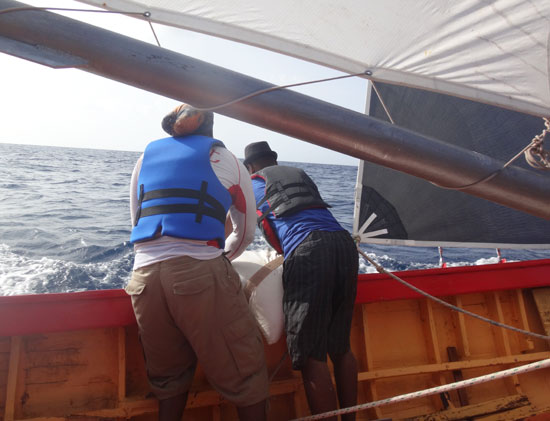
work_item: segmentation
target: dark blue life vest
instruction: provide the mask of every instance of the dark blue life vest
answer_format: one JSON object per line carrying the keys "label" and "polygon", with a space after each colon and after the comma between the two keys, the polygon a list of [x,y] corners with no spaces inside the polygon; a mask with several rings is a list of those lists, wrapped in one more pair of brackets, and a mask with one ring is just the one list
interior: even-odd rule
{"label": "dark blue life vest", "polygon": [[[283,252],[280,242],[275,232],[266,218],[271,213],[275,218],[288,216],[305,209],[314,208],[327,208],[331,207],[322,198],[315,184],[307,174],[302,170],[294,167],[275,165],[263,169],[253,174],[252,178],[262,178],[265,182],[265,191],[263,199],[257,203],[258,225],[268,243],[279,253]],[[265,202],[269,206],[262,211],[260,210]]]}
{"label": "dark blue life vest", "polygon": [[215,241],[218,248],[223,248],[225,237],[225,222],[227,213],[232,201],[228,191],[221,183],[212,169],[210,161],[210,151],[213,146],[224,146],[221,142],[205,136],[192,135],[192,136],[166,138],[151,142],[145,149],[140,173],[138,179],[138,207],[134,225],[131,235],[131,242],[147,241],[161,235],[205,241]]}

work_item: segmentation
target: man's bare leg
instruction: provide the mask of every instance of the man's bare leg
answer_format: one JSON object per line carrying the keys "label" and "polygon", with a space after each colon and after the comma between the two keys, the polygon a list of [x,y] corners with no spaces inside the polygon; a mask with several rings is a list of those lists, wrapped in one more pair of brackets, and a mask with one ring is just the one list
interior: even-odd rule
{"label": "man's bare leg", "polygon": [[187,393],[179,395],[167,399],[159,400],[159,421],[180,421],[183,415],[184,410],[186,405],[188,394]]}
{"label": "man's bare leg", "polygon": [[237,407],[237,411],[239,416],[239,421],[265,421],[267,417],[266,410],[266,399],[253,405],[242,407]]}
{"label": "man's bare leg", "polygon": [[[358,373],[357,362],[352,352],[348,350],[347,354],[331,355],[331,359],[333,363],[337,391],[340,408],[345,408],[357,405],[357,379]],[[356,418],[355,413],[341,415],[341,421],[354,421]]]}
{"label": "man's bare leg", "polygon": [[[309,357],[301,371],[307,399],[312,414],[319,414],[337,409],[336,396],[329,369],[326,362],[320,361],[310,358]],[[326,420],[336,421],[338,417],[331,417]]]}

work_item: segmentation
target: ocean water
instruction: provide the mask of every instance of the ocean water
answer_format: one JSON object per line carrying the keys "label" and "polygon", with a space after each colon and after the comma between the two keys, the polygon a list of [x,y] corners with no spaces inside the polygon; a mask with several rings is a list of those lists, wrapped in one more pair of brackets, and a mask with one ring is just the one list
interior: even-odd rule
{"label": "ocean water", "polygon": [[[130,222],[128,197],[130,176],[139,153],[115,151],[5,144],[0,143],[0,295],[47,293],[122,288],[129,278],[133,262],[133,247],[129,242]],[[282,162],[301,167],[316,181],[325,200],[332,205],[332,212],[344,227],[351,232],[354,206],[353,200],[357,168],[352,166]],[[389,247],[363,245],[363,250],[389,270],[401,270],[439,267],[438,248]],[[497,263],[496,250],[449,249],[443,251],[448,266]],[[503,251],[502,255],[508,260],[524,260],[550,257],[549,251]],[[269,247],[257,230],[255,240],[249,247],[252,251]],[[374,268],[362,261],[360,272],[375,272]]]}

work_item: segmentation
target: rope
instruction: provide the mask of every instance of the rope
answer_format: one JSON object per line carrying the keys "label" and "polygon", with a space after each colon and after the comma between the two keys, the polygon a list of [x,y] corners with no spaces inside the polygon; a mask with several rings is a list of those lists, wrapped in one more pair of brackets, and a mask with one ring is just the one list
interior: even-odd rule
{"label": "rope", "polygon": [[375,82],[372,79],[371,82],[372,86],[380,101],[387,116],[392,124],[396,124],[395,123],[390,113],[388,108],[385,103],[381,95],[376,86]]}
{"label": "rope", "polygon": [[[547,118],[543,118],[545,128],[540,134],[535,136],[531,142],[500,168],[490,173],[486,176],[476,181],[466,185],[453,187],[441,185],[434,182],[429,182],[432,184],[439,187],[452,190],[464,190],[481,183],[488,181],[496,176],[523,154],[528,164],[532,167],[541,170],[550,170],[550,152],[543,150],[543,141],[547,133],[550,133],[550,120]],[[393,125],[395,123],[379,91],[376,86],[375,82],[371,80],[372,86],[388,118]]]}
{"label": "rope", "polygon": [[276,269],[282,265],[284,261],[284,255],[280,255],[259,268],[246,282],[244,286],[244,292],[248,302],[253,292],[265,278],[269,275]]}
{"label": "rope", "polygon": [[139,15],[148,18],[151,16],[150,12],[124,12],[105,10],[80,9],[70,8],[44,7],[35,7],[30,6],[24,7],[11,8],[0,10],[0,15],[14,12],[27,11],[39,10],[44,11],[56,11],[79,12],[104,13],[116,14],[131,15]]}
{"label": "rope", "polygon": [[537,169],[544,170],[550,170],[550,152],[543,150],[543,142],[545,137],[550,131],[550,119],[546,118],[543,118],[545,124],[545,128],[539,135],[535,136],[532,141],[532,145],[529,149],[525,151],[525,158],[529,165]]}
{"label": "rope", "polygon": [[[283,89],[336,80],[359,76],[372,76],[372,72],[368,70],[364,71],[364,72],[340,76],[322,79],[296,83],[285,85],[280,85],[256,91],[246,95],[224,103],[215,106],[202,108],[193,106],[196,110],[204,112],[209,111],[215,111],[233,104],[270,92]],[[158,46],[161,47],[159,40],[151,22],[149,19],[151,16],[151,12],[124,12],[104,10],[77,9],[46,7],[32,7],[22,7],[0,10],[0,14],[22,11],[39,10],[48,10],[67,11],[84,12],[107,13],[130,15],[139,15],[148,18],[148,22],[151,30]]]}
{"label": "rope", "polygon": [[359,76],[369,76],[373,74],[368,70],[364,72],[340,76],[304,82],[300,82],[286,85],[280,85],[271,87],[256,91],[241,97],[235,99],[225,103],[210,107],[204,108],[193,106],[196,110],[204,112],[209,111],[214,111],[239,102],[252,98],[256,96],[278,90],[294,87],[336,80]]}
{"label": "rope", "polygon": [[543,335],[514,327],[492,320],[471,312],[455,306],[446,302],[423,291],[388,271],[381,266],[365,254],[357,245],[358,252],[370,263],[376,268],[378,272],[388,275],[402,284],[425,297],[430,299],[446,307],[499,327],[507,329],[530,336],[545,340],[550,340],[550,336]]}
{"label": "rope", "polygon": [[[542,149],[542,140],[549,129],[544,129],[542,133],[538,135],[526,146],[500,168],[480,179],[472,183],[457,187],[444,186],[431,182],[434,185],[448,189],[457,190],[463,190],[489,180],[493,178],[501,172],[523,154],[524,154],[527,162],[533,167],[539,169],[546,169],[550,170],[550,154]],[[548,119],[544,118],[546,127],[550,124]]]}
{"label": "rope", "polygon": [[550,367],[550,359],[546,359],[540,361],[517,367],[474,378],[431,388],[376,401],[355,406],[296,419],[291,421],[305,421],[322,419],[344,414],[361,411],[366,409],[390,404],[432,395],[447,392],[453,390],[507,377],[549,367]]}
{"label": "rope", "polygon": [[269,385],[270,384],[277,373],[282,366],[283,363],[286,359],[288,355],[288,353],[289,352],[285,351],[282,356],[274,370],[270,376],[268,380]]}
{"label": "rope", "polygon": [[150,20],[151,13],[147,11],[143,12],[125,12],[106,10],[79,9],[75,8],[68,8],[46,7],[40,7],[26,6],[28,7],[7,8],[9,9],[0,10],[0,15],[14,12],[39,10],[37,11],[54,11],[77,12],[102,13],[112,14],[131,15],[142,16],[146,18],[158,46],[161,47],[159,40],[156,33]]}
{"label": "rope", "polygon": [[148,23],[155,39],[158,46],[159,47],[161,47],[161,45],[156,33],[153,26],[151,21],[149,20],[148,19]]}

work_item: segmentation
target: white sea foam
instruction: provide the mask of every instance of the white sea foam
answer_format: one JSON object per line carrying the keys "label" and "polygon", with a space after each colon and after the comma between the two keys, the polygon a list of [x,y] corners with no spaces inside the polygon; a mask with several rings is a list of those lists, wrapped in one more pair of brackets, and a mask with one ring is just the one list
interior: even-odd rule
{"label": "white sea foam", "polygon": [[55,261],[46,257],[36,260],[29,259],[11,252],[7,245],[0,244],[0,295],[15,295],[33,293],[38,287],[43,285],[48,276],[55,273]]}
{"label": "white sea foam", "polygon": [[132,255],[128,255],[109,261],[82,264],[44,257],[35,259],[13,253],[6,244],[0,244],[0,295],[15,295],[41,293],[69,292],[99,289],[109,289],[122,288],[128,275],[127,267],[131,266]]}

